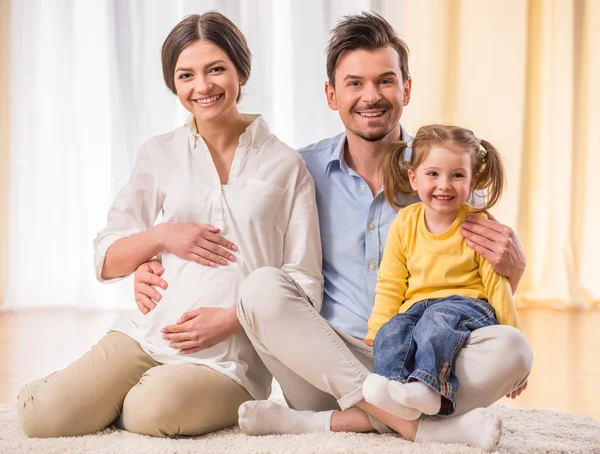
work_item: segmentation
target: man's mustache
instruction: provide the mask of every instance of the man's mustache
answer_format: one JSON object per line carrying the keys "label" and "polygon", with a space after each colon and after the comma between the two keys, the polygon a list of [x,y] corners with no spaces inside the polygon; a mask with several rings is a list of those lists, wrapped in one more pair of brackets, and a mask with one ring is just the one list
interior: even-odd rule
{"label": "man's mustache", "polygon": [[391,108],[391,104],[387,102],[381,103],[383,102],[379,102],[379,103],[354,107],[352,110],[356,112],[357,111],[367,110],[376,109],[387,109]]}

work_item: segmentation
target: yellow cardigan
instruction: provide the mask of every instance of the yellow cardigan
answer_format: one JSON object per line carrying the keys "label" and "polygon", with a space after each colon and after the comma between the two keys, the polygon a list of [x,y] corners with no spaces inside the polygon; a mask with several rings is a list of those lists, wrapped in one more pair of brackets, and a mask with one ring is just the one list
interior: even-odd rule
{"label": "yellow cardigan", "polygon": [[[368,331],[366,339],[374,339],[378,330],[395,315],[405,312],[416,302],[426,299],[435,299],[455,295],[488,300],[489,304],[494,308],[499,323],[521,328],[510,285],[507,279],[494,271],[489,261],[468,247],[464,238],[460,233],[461,225],[468,215],[477,211],[466,203],[462,206],[455,221],[443,234],[433,234],[426,229],[424,217],[424,206],[422,202],[403,208],[393,222],[390,228],[379,272],[374,306],[368,324]],[[476,214],[485,217],[483,213]]]}

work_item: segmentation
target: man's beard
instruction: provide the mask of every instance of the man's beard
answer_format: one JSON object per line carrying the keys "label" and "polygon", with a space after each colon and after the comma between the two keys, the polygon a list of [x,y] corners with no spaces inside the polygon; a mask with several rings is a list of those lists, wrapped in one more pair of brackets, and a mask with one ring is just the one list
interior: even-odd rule
{"label": "man's beard", "polygon": [[388,131],[374,132],[370,134],[367,134],[357,130],[352,132],[356,135],[369,142],[377,142],[383,139],[390,133],[393,128]]}
{"label": "man's beard", "polygon": [[[393,125],[388,129],[383,131],[373,132],[368,134],[363,132],[359,130],[352,131],[354,134],[369,142],[378,142],[384,138],[394,129],[395,125]],[[384,109],[387,111],[392,109],[392,105],[384,100],[380,100],[382,101],[372,105],[365,105],[362,109]],[[358,113],[358,111],[353,107],[353,113]],[[383,127],[385,130],[385,124]]]}

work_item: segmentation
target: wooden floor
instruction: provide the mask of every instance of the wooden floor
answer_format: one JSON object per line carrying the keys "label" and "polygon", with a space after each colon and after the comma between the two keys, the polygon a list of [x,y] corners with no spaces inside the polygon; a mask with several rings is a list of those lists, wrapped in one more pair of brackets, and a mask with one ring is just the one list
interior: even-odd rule
{"label": "wooden floor", "polygon": [[[600,311],[584,312],[566,312],[553,310],[528,309],[520,311],[522,325],[535,354],[534,366],[527,391],[514,401],[504,399],[503,403],[524,407],[545,407],[588,415],[600,420]],[[94,344],[112,323],[118,313],[106,311],[98,312],[66,310],[49,310],[45,311],[0,312],[0,403],[12,402],[23,384],[44,376],[53,371],[64,367]]]}

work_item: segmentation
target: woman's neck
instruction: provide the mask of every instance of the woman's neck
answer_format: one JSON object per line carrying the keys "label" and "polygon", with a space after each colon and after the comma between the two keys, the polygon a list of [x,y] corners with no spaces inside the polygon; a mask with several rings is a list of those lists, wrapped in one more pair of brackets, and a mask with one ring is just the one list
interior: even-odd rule
{"label": "woman's neck", "polygon": [[217,154],[224,154],[236,149],[239,143],[239,139],[251,122],[245,120],[236,108],[236,113],[221,118],[217,121],[213,122],[203,122],[195,120],[196,127],[197,131],[202,137],[211,152]]}

